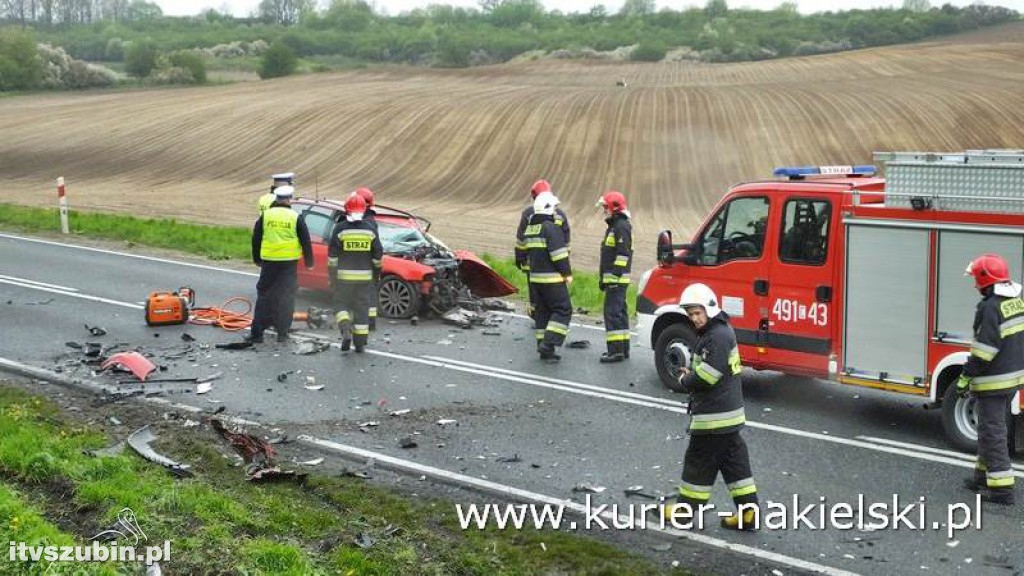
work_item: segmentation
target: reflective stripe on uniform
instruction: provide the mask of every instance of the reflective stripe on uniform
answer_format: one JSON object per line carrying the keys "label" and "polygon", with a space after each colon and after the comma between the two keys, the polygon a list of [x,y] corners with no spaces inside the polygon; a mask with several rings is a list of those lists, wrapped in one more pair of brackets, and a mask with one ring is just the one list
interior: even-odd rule
{"label": "reflective stripe on uniform", "polygon": [[758,492],[753,478],[749,477],[729,484],[727,486],[730,492],[730,495],[734,498],[751,494]]}
{"label": "reflective stripe on uniform", "polygon": [[979,471],[987,471],[987,468],[985,464],[982,460],[978,459],[976,462],[975,469]]}
{"label": "reflective stripe on uniform", "polygon": [[1024,317],[1017,317],[1003,322],[999,327],[1001,337],[1006,338],[1010,336],[1024,331]]}
{"label": "reflective stripe on uniform", "polygon": [[612,342],[629,341],[630,337],[629,329],[625,330],[610,330],[606,331],[606,342]]}
{"label": "reflective stripe on uniform", "polygon": [[624,267],[628,266],[629,262],[629,257],[624,255],[619,255],[615,258],[614,265],[617,266]]}
{"label": "reflective stripe on uniform", "polygon": [[1005,471],[994,472],[990,471],[986,473],[986,483],[989,488],[1007,488],[1015,486],[1015,479],[1011,470],[1007,470]]}
{"label": "reflective stripe on uniform", "polygon": [[543,249],[547,248],[547,242],[546,238],[542,237],[530,237],[525,240],[524,245],[525,249]]}
{"label": "reflective stripe on uniform", "polygon": [[988,392],[1012,389],[1020,385],[1024,379],[1024,369],[1010,373],[994,375],[979,376],[971,378],[970,386],[971,392]]}
{"label": "reflective stripe on uniform", "polygon": [[627,276],[622,276],[614,274],[608,273],[603,274],[601,279],[602,283],[607,285],[626,284],[630,284],[630,278]]}
{"label": "reflective stripe on uniform", "polygon": [[550,252],[550,257],[552,262],[557,262],[557,261],[565,259],[569,257],[569,252],[567,248],[564,247]]}
{"label": "reflective stripe on uniform", "polygon": [[535,329],[535,336],[537,340],[543,340],[544,336],[544,329]]}
{"label": "reflective stripe on uniform", "polygon": [[565,324],[558,322],[553,321],[549,321],[546,327],[546,331],[564,335],[568,333],[569,326]]}
{"label": "reflective stripe on uniform", "polygon": [[352,331],[353,335],[369,335],[369,325],[363,324],[355,324]]}
{"label": "reflective stripe on uniform", "polygon": [[338,264],[338,258],[336,257],[328,257],[327,262],[327,266],[330,268],[336,268]]}
{"label": "reflective stripe on uniform", "polygon": [[695,362],[694,370],[697,375],[708,384],[713,386],[716,385],[723,375],[722,373],[706,362],[700,361]]}
{"label": "reflective stripe on uniform", "polygon": [[614,234],[608,234],[605,239],[604,244],[605,246],[610,247],[614,247],[615,245],[615,238]]}
{"label": "reflective stripe on uniform", "polygon": [[266,210],[263,214],[263,233],[260,254],[261,260],[272,261],[284,261],[297,260],[302,257],[302,249],[298,239],[297,228],[298,214],[289,208],[277,206]]}
{"label": "reflective stripe on uniform", "polygon": [[350,320],[350,314],[346,311],[340,311],[335,314],[335,321],[338,323],[345,322]]}
{"label": "reflective stripe on uniform", "polygon": [[971,346],[971,355],[975,356],[985,361],[991,361],[1000,350],[996,347],[987,345],[980,342],[974,341]]}
{"label": "reflective stripe on uniform", "polygon": [[372,318],[376,318],[378,315],[378,311],[376,307],[370,307],[369,310],[369,317]]}
{"label": "reflective stripe on uniform", "polygon": [[548,284],[563,283],[565,278],[560,273],[554,272],[531,272],[529,279],[530,283]]}
{"label": "reflective stripe on uniform", "polygon": [[337,270],[337,280],[348,281],[372,281],[373,275],[372,271],[368,270]]}
{"label": "reflective stripe on uniform", "polygon": [[727,412],[706,414],[693,414],[691,418],[690,430],[712,430],[731,427],[745,423],[745,412],[743,408],[739,409]]}
{"label": "reflective stripe on uniform", "polygon": [[731,372],[734,375],[739,375],[742,371],[741,357],[739,352],[738,347],[733,347],[730,353],[728,361]]}
{"label": "reflective stripe on uniform", "polygon": [[704,486],[683,482],[678,488],[679,493],[681,496],[695,500],[705,501],[709,500],[711,496],[712,486]]}

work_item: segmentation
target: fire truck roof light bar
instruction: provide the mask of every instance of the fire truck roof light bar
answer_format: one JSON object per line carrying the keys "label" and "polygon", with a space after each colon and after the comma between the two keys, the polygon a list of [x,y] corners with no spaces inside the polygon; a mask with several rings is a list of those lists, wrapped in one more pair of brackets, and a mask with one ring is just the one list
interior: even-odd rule
{"label": "fire truck roof light bar", "polygon": [[793,167],[779,167],[774,170],[773,175],[777,177],[781,176],[793,179],[801,179],[810,176],[846,176],[850,177],[859,176],[871,176],[877,174],[877,168],[872,165],[848,165],[844,166],[815,166]]}

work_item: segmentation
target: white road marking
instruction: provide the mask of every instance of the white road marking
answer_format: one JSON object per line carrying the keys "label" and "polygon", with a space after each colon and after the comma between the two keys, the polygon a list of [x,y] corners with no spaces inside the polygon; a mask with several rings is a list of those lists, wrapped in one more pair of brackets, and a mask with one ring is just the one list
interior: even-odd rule
{"label": "white road marking", "polygon": [[[557,506],[584,516],[589,512],[586,505],[542,494],[394,457],[388,455],[301,434],[298,440],[331,452],[342,454],[362,460],[373,459],[376,464],[382,464],[404,472],[428,476],[441,480],[471,486],[480,490],[510,498],[517,503],[529,503]],[[830,576],[854,576],[855,573],[787,556],[773,552],[704,535],[698,532],[678,530],[670,528],[663,529],[655,526],[647,526],[645,530],[666,537],[681,538],[705,545],[726,550],[762,560]],[[597,515],[606,520],[610,526],[617,518],[620,525],[626,525],[631,519],[625,515],[616,515],[606,510]]]}
{"label": "white road marking", "polygon": [[[596,326],[576,323],[570,322],[570,327],[576,327],[600,331],[604,331],[604,327],[600,326]],[[529,316],[517,313],[503,312],[497,311],[495,314],[529,320],[533,321]],[[632,331],[631,334],[636,335]]]}
{"label": "white road marking", "polygon": [[[905,448],[939,455],[962,459],[971,462],[972,466],[976,458],[975,454],[970,454],[941,449],[913,443],[908,443],[876,437],[860,435],[855,438],[870,442]],[[1020,464],[1011,464],[1013,469],[1024,471],[1024,465]]]}
{"label": "white road marking", "polygon": [[71,292],[78,292],[79,290],[75,288],[40,282],[28,279],[3,275],[0,275],[0,279],[46,287]]}
{"label": "white road marking", "polygon": [[13,285],[60,295],[98,302],[140,310],[145,308],[139,304],[123,302],[76,292],[69,292],[38,285],[16,282],[0,278],[0,284],[4,284]]}

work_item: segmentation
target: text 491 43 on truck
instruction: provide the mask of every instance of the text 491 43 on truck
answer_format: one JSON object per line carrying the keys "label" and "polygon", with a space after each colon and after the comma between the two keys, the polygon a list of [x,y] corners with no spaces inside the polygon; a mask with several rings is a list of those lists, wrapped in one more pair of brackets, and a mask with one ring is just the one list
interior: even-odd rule
{"label": "text 491 43 on truck", "polygon": [[[979,254],[998,253],[1008,262],[1012,277],[1020,280],[1024,257],[1024,151],[972,150],[956,154],[909,152],[874,153],[876,162],[884,165],[886,178],[876,177],[876,166],[833,166],[776,168],[775,179],[732,186],[699,228],[690,244],[673,245],[670,230],[658,234],[658,266],[642,274],[636,304],[640,344],[653,346],[659,377],[668,388],[677,388],[678,371],[697,337],[677,299],[686,286],[699,281],[711,287],[734,326],[744,366],[920,396],[942,406],[943,427],[950,441],[961,450],[974,450],[977,440],[976,399],[957,397],[956,382],[971,350],[977,293],[971,280],[963,277],[965,265]],[[1024,393],[1018,391],[1009,411],[1010,437],[1018,451],[1024,450]]]}

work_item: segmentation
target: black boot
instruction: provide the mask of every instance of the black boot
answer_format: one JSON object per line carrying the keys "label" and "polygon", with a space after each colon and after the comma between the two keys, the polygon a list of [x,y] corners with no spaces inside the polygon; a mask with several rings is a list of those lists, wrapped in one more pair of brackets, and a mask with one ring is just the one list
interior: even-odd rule
{"label": "black boot", "polygon": [[546,362],[557,362],[561,359],[560,355],[555,353],[555,348],[552,344],[541,343],[538,348],[540,359]]}
{"label": "black boot", "polygon": [[621,362],[625,360],[625,355],[621,352],[606,352],[601,355],[600,359],[600,363],[616,363]]}
{"label": "black boot", "polygon": [[1015,499],[1013,489],[994,489],[985,487],[981,491],[981,500],[985,502],[1002,505],[1011,506],[1015,504]]}
{"label": "black boot", "polygon": [[966,489],[975,492],[980,492],[985,486],[985,479],[983,478],[980,479],[972,476],[963,480],[962,486]]}
{"label": "black boot", "polygon": [[628,340],[623,343],[623,354],[625,359],[629,359],[630,357],[630,343]]}
{"label": "black boot", "polygon": [[344,352],[348,351],[351,347],[352,341],[351,322],[348,320],[343,320],[338,323],[339,330],[341,337],[341,351]]}

